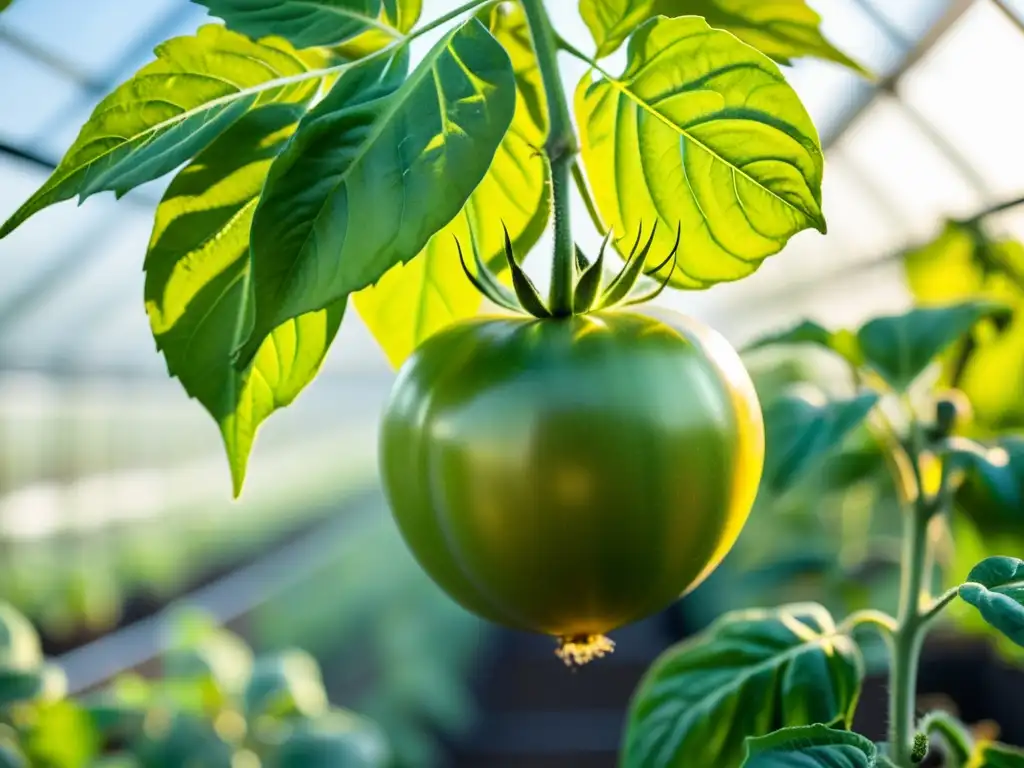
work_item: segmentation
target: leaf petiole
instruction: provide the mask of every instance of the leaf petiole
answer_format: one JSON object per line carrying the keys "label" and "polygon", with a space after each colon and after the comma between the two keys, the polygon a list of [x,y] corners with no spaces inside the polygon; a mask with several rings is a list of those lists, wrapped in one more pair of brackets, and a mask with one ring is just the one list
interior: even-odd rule
{"label": "leaf petiole", "polygon": [[848,634],[861,627],[868,626],[873,627],[878,630],[885,638],[890,640],[894,637],[898,627],[896,619],[883,611],[872,609],[865,609],[851,614],[840,624],[839,629],[840,633]]}

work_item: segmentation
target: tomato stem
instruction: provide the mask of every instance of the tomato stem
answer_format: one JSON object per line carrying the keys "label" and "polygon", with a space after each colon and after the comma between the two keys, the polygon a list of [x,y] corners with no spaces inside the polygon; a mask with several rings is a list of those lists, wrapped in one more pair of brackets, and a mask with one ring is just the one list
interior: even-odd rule
{"label": "tomato stem", "polygon": [[924,483],[924,472],[920,462],[924,451],[922,431],[918,420],[911,413],[911,456],[916,493],[911,506],[905,513],[904,540],[898,623],[893,639],[890,684],[889,740],[893,762],[900,768],[913,768],[913,751],[916,723],[916,691],[921,652],[927,629],[934,616],[933,603],[928,592],[930,538],[928,532],[930,520],[943,511],[949,497],[945,491],[946,473],[943,471],[943,487],[934,498],[929,498]]}
{"label": "tomato stem", "polygon": [[549,128],[543,151],[550,165],[554,214],[554,249],[549,308],[552,315],[560,318],[573,313],[573,295],[576,278],[575,253],[571,230],[570,209],[570,177],[578,145],[558,65],[556,36],[542,0],[521,0],[530,30],[545,91]]}

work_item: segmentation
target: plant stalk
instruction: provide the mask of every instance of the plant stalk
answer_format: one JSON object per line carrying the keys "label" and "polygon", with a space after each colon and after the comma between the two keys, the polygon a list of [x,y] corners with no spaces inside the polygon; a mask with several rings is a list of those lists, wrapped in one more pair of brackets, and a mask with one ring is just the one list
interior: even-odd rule
{"label": "plant stalk", "polygon": [[893,653],[890,683],[890,726],[889,741],[894,762],[901,768],[912,768],[911,753],[916,717],[916,693],[920,655],[923,642],[925,625],[920,612],[920,601],[928,546],[927,529],[927,516],[919,499],[905,519],[905,547],[901,583],[900,609],[897,628],[892,645]]}
{"label": "plant stalk", "polygon": [[556,36],[542,0],[521,0],[531,34],[544,87],[547,105],[549,128],[544,150],[551,172],[554,219],[554,251],[549,309],[555,317],[572,315],[575,278],[575,256],[570,217],[570,177],[578,147],[564,88],[558,66]]}
{"label": "plant stalk", "polygon": [[892,642],[892,665],[890,679],[890,719],[889,742],[893,760],[899,768],[914,768],[911,755],[916,725],[916,693],[922,645],[932,616],[924,594],[926,587],[925,581],[929,557],[930,539],[928,534],[929,522],[938,511],[937,506],[945,503],[946,494],[940,492],[936,499],[929,499],[924,486],[921,459],[923,448],[920,426],[915,417],[912,424],[912,459],[917,493],[912,505],[904,517],[904,550],[902,565],[898,626]]}

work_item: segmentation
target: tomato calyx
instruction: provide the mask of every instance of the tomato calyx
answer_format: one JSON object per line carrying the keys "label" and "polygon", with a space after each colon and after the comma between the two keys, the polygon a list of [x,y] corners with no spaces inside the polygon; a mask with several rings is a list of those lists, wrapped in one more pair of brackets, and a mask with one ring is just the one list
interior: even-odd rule
{"label": "tomato calyx", "polygon": [[555,653],[568,667],[580,667],[614,652],[615,643],[604,635],[580,635],[576,636],[559,638],[559,645]]}
{"label": "tomato calyx", "polygon": [[[572,315],[582,315],[597,311],[640,304],[653,300],[665,289],[676,266],[682,227],[677,227],[675,243],[667,257],[650,270],[644,270],[658,226],[656,221],[645,243],[641,246],[643,239],[643,223],[638,228],[636,238],[621,270],[605,284],[604,258],[607,246],[612,236],[611,230],[604,239],[596,259],[592,263],[577,245],[575,263],[576,282],[573,290]],[[530,315],[539,319],[553,318],[554,314],[542,298],[536,287],[516,258],[508,231],[503,224],[506,261],[511,274],[512,290],[505,286],[483,262],[474,248],[473,253],[475,271],[468,266],[460,241],[455,238],[460,260],[466,277],[483,296],[498,306],[516,313]],[[641,275],[658,279],[658,285],[644,292],[634,291]]]}

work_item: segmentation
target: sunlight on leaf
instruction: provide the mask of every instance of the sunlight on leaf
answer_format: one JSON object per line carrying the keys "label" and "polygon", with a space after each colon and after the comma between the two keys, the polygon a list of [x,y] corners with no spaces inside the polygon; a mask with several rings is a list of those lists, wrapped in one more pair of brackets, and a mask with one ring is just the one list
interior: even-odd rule
{"label": "sunlight on leaf", "polygon": [[851,638],[839,633],[828,611],[819,605],[805,604],[770,610],[752,610],[726,614],[702,634],[665,652],[647,673],[631,703],[623,764],[657,768],[693,765],[738,768],[745,758],[744,738],[767,735],[774,727],[789,727],[822,723],[849,723],[858,700],[864,672],[860,652]]}
{"label": "sunlight on leaf", "polygon": [[1024,366],[1019,364],[1024,355],[1024,247],[1019,241],[991,238],[983,230],[950,221],[937,238],[921,247],[910,250],[904,256],[904,267],[908,285],[919,304],[928,306],[966,299],[988,299],[1003,302],[1015,309],[1014,316],[1008,324],[985,319],[978,324],[968,338],[955,345],[943,358],[943,385],[958,387],[971,400],[977,427],[996,431],[1024,426],[1024,400],[1019,396],[1024,387]]}
{"label": "sunlight on leaf", "polygon": [[203,26],[195,36],[172,38],[156,48],[157,59],[101,101],[50,178],[0,229],[0,238],[8,234],[38,210],[78,195],[80,201],[98,192],[113,190],[120,196],[138,186],[170,172],[210,144],[214,139],[256,105],[274,102],[300,103],[311,99],[319,85],[319,78],[311,77],[294,82],[287,79],[320,68],[326,63],[321,53],[298,53],[282,40],[268,39],[258,43],[214,25]]}
{"label": "sunlight on leaf", "polygon": [[964,337],[983,318],[1009,314],[1007,306],[988,301],[970,301],[944,306],[916,308],[904,314],[873,318],[857,331],[857,339],[866,362],[895,390],[904,390],[934,361],[955,343]]}
{"label": "sunlight on leaf", "polygon": [[377,282],[389,269],[418,255],[433,235],[456,216],[485,175],[510,124],[515,108],[515,81],[508,55],[481,23],[474,18],[442,38],[406,80],[407,52],[392,61],[375,60],[346,69],[325,99],[306,115],[290,143],[272,167],[253,222],[252,251],[255,318],[252,332],[240,355],[242,364],[251,359],[268,333],[288,319],[323,308]]}
{"label": "sunlight on leaf", "polygon": [[726,30],[782,64],[789,64],[794,58],[813,57],[843,65],[861,74],[868,74],[864,68],[830,43],[821,32],[821,16],[804,0],[580,0],[580,12],[589,27],[598,46],[598,57],[604,57],[614,52],[638,25],[658,15],[670,17],[701,16],[714,28]]}
{"label": "sunlight on leaf", "polygon": [[637,30],[629,43],[628,64],[622,78],[586,75],[576,91],[576,112],[581,132],[583,158],[603,218],[619,238],[632,238],[642,223],[647,231],[659,224],[654,253],[669,253],[679,224],[685,234],[671,284],[683,288],[700,288],[749,276],[764,259],[780,251],[792,235],[809,228],[826,231],[821,205],[823,159],[816,130],[798,97],[772,61],[727,33],[711,29],[701,18],[654,19]]}
{"label": "sunlight on leaf", "polygon": [[[421,15],[423,0],[384,0],[378,22],[405,35],[415,26]],[[355,38],[335,47],[337,53],[347,59],[355,60],[381,49],[395,41],[394,32],[377,28],[372,28]]]}
{"label": "sunlight on leaf", "polygon": [[237,371],[231,357],[240,342],[248,303],[249,239],[251,221],[270,165],[292,135],[303,110],[297,105],[269,105],[249,113],[176,176],[157,210],[155,225],[146,259],[146,305],[158,349],[164,354],[170,375],[177,377],[191,397],[197,398],[219,424],[228,454],[235,494],[240,492],[252,443],[260,423],[275,410],[290,403],[315,375],[340,324],[344,304],[285,322],[265,340],[249,370]]}
{"label": "sunlight on leaf", "polygon": [[422,253],[407,264],[392,267],[376,285],[353,296],[355,306],[394,366],[398,367],[424,339],[453,322],[478,313],[482,298],[464,275],[457,255],[455,238],[467,249],[475,250],[485,264],[504,266],[502,223],[508,227],[517,254],[522,258],[534,246],[547,223],[551,206],[546,164],[535,149],[544,141],[544,104],[539,72],[522,10],[517,6],[512,9],[494,9],[485,17],[492,33],[511,56],[518,91],[515,115],[487,174],[455,219],[433,237]]}
{"label": "sunlight on leaf", "polygon": [[1024,750],[1006,745],[989,742],[978,743],[975,753],[965,768],[1024,768]]}

